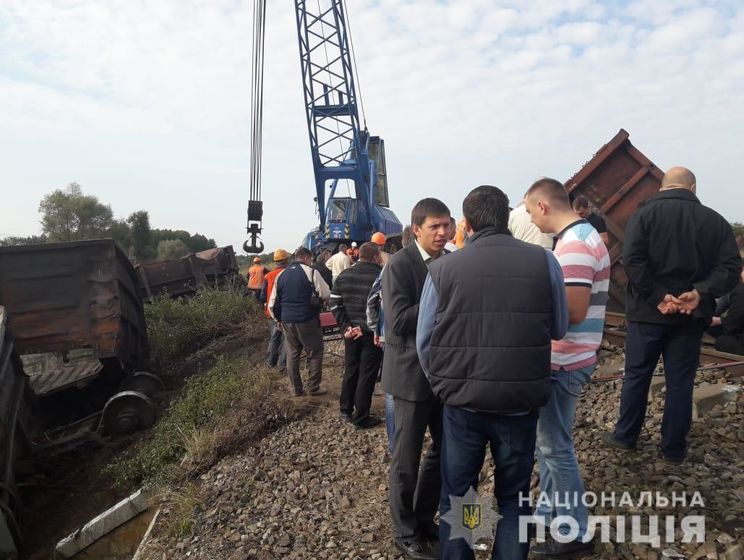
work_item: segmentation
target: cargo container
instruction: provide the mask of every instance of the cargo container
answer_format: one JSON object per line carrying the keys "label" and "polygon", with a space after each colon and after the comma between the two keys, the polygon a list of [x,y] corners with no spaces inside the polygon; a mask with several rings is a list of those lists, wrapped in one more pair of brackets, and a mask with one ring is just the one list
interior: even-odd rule
{"label": "cargo container", "polygon": [[565,186],[572,200],[576,197],[582,195],[587,198],[591,206],[605,219],[609,236],[608,249],[612,263],[610,291],[609,311],[623,312],[625,308],[625,292],[628,281],[622,263],[622,246],[628,221],[639,205],[659,191],[663,172],[629,141],[629,133],[622,129],[593,156],[575,175],[565,182]]}
{"label": "cargo container", "polygon": [[140,293],[142,299],[148,300],[155,296],[165,293],[174,298],[194,295],[199,288],[207,285],[207,279],[205,275],[203,262],[192,253],[181,258],[142,263],[138,265],[136,269],[141,280],[142,286]]}
{"label": "cargo container", "polygon": [[157,377],[143,370],[148,364],[148,345],[143,305],[139,297],[140,287],[139,279],[127,257],[112,239],[0,248],[0,303],[7,311],[7,327],[13,336],[32,390],[39,399],[44,398],[42,423],[44,427],[88,419],[85,429],[76,431],[83,438],[93,433],[113,434],[150,426],[154,420],[154,406],[146,395],[160,384]]}

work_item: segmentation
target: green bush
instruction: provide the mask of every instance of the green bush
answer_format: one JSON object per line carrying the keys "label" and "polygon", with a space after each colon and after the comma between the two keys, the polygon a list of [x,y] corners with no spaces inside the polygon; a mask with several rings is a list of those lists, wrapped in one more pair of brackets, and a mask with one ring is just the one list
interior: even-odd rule
{"label": "green bush", "polygon": [[249,374],[245,371],[246,365],[240,361],[230,361],[221,355],[214,367],[204,374],[189,378],[180,397],[175,400],[153,429],[151,438],[137,443],[124,457],[107,468],[108,472],[122,485],[144,482],[160,482],[169,479],[186,452],[195,433],[207,431],[212,428],[219,428],[224,416],[232,409],[245,409],[252,403],[263,402],[273,382],[270,371],[260,367]]}
{"label": "green bush", "polygon": [[144,306],[152,357],[165,363],[175,359],[182,358],[215,339],[239,328],[251,319],[256,320],[260,311],[260,307],[254,298],[244,297],[240,289],[222,290],[207,288],[198,291],[195,296],[188,298],[171,299],[165,295],[159,296]]}

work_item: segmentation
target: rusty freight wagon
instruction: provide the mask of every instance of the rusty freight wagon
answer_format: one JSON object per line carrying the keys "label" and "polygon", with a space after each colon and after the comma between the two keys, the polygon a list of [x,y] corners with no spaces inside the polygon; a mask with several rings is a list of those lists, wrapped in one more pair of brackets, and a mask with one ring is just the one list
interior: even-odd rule
{"label": "rusty freight wagon", "polygon": [[4,308],[0,305],[0,498],[0,557],[13,557],[19,547],[22,513],[16,477],[17,463],[29,453],[29,444],[32,428],[33,397],[24,374],[22,363],[15,349],[14,342],[6,329],[6,313]]}
{"label": "rusty freight wagon", "polygon": [[641,203],[659,191],[663,172],[629,141],[629,133],[622,129],[593,156],[575,175],[565,182],[565,186],[572,199],[581,195],[587,198],[591,206],[605,218],[609,236],[608,249],[612,264],[611,274],[609,310],[623,312],[627,279],[621,260],[623,241],[628,220]]}
{"label": "rusty freight wagon", "polygon": [[207,285],[207,279],[204,273],[202,262],[192,253],[181,258],[141,263],[136,268],[142,284],[140,293],[143,299],[148,300],[160,294],[167,294],[173,298],[194,295],[199,288]]}
{"label": "rusty freight wagon", "polygon": [[148,346],[143,306],[139,296],[139,279],[127,257],[112,239],[86,241],[0,248],[0,305],[5,306],[8,316],[8,328],[14,338],[33,392],[44,401],[42,421],[45,427],[85,420],[89,423],[80,427],[76,434],[116,434],[151,425],[154,421],[154,406],[147,395],[159,389],[160,379],[142,370],[148,363]]}
{"label": "rusty freight wagon", "polygon": [[195,253],[200,262],[208,284],[213,287],[220,287],[229,286],[234,282],[238,280],[239,269],[233,247],[232,245],[210,249]]}

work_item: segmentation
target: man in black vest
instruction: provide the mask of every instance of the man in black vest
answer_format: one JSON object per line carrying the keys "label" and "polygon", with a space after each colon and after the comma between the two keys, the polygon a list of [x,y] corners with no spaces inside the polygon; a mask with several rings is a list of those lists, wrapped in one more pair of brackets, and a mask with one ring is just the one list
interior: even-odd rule
{"label": "man in black vest", "polygon": [[[433,394],[419,363],[416,347],[416,330],[420,297],[429,265],[443,254],[445,245],[450,236],[450,212],[446,205],[437,199],[429,198],[420,201],[413,207],[411,219],[415,242],[391,256],[383,274],[383,306],[385,325],[385,346],[382,377],[384,392],[393,395],[395,432],[389,482],[390,502],[396,545],[408,558],[423,559],[438,558],[436,547],[438,530],[433,520],[436,513],[441,485],[440,462],[441,430],[441,405]],[[421,454],[427,426],[432,438],[432,444],[423,460],[420,472]]]}
{"label": "man in black vest", "polygon": [[462,534],[464,508],[455,509],[450,500],[463,497],[476,487],[488,443],[495,463],[495,492],[500,512],[492,558],[527,559],[529,540],[519,538],[519,517],[532,515],[527,501],[534,458],[538,409],[546,403],[551,392],[550,372],[551,338],[562,339],[568,326],[568,312],[561,268],[553,254],[541,247],[514,239],[508,231],[509,204],[505,194],[494,186],[480,186],[472,191],[462,203],[468,239],[464,248],[432,264],[421,296],[417,326],[417,347],[421,365],[427,375],[434,393],[444,404],[441,499],[439,504],[441,557],[447,559],[474,558],[473,551]]}

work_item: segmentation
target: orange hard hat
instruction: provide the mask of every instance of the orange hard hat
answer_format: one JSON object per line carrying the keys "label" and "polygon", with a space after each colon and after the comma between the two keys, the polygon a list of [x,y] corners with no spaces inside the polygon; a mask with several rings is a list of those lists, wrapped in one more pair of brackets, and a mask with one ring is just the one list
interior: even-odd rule
{"label": "orange hard hat", "polygon": [[290,255],[286,250],[282,249],[278,249],[274,252],[273,259],[275,262],[288,260],[290,257]]}
{"label": "orange hard hat", "polygon": [[386,236],[381,232],[375,232],[372,236],[370,241],[378,245],[384,245],[386,241]]}
{"label": "orange hard hat", "polygon": [[259,264],[261,261],[260,257],[256,257],[253,259],[253,263],[255,264]]}

